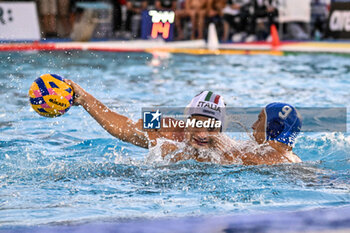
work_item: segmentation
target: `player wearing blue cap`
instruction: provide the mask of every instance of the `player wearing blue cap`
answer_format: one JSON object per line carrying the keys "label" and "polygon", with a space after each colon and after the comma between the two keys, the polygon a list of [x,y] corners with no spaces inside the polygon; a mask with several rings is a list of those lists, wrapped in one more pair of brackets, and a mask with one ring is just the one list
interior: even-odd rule
{"label": "player wearing blue cap", "polygon": [[297,110],[291,105],[284,103],[270,103],[260,113],[256,122],[252,125],[254,140],[262,146],[257,149],[251,150],[251,148],[246,148],[243,152],[243,156],[239,156],[242,160],[243,164],[267,164],[290,163],[294,163],[301,162],[301,160],[292,150],[295,140],[301,129],[302,123],[301,117]]}

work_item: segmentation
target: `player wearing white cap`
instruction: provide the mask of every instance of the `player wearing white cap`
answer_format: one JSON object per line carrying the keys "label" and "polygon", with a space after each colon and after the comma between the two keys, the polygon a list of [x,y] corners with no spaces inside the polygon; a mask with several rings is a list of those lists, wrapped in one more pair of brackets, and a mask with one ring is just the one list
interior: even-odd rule
{"label": "player wearing white cap", "polygon": [[[106,106],[71,80],[65,80],[74,90],[75,96],[74,101],[74,105],[80,105],[107,131],[112,135],[122,140],[144,148],[151,148],[157,145],[160,139],[165,139],[161,145],[161,155],[164,157],[170,154],[173,155],[171,159],[173,161],[192,159],[202,162],[213,162],[213,158],[204,155],[208,151],[216,153],[220,159],[227,156],[224,151],[226,149],[222,138],[220,137],[225,114],[225,105],[222,97],[210,91],[204,91],[194,97],[186,109],[186,112],[190,117],[187,124],[183,127],[179,124],[175,124],[178,120],[174,119],[167,119],[174,124],[169,124],[168,128],[163,128],[152,130],[143,130],[143,119],[134,122],[127,117],[112,111]],[[186,146],[179,146],[179,143]],[[206,124],[208,122],[216,124]]]}

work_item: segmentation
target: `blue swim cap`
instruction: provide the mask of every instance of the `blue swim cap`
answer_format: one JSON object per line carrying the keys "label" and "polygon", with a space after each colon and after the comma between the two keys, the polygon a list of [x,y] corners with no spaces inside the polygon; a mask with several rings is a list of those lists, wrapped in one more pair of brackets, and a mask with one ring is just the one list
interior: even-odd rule
{"label": "blue swim cap", "polygon": [[266,116],[265,133],[266,141],[274,140],[288,145],[289,146],[293,146],[296,138],[301,129],[302,125],[302,120],[300,115],[296,109],[292,106],[288,104],[284,103],[271,103],[265,107],[264,111]]}

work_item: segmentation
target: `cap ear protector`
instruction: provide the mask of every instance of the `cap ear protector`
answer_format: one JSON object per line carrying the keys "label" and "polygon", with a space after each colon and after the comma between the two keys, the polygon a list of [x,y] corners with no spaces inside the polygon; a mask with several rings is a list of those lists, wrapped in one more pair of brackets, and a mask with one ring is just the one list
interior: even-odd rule
{"label": "cap ear protector", "polygon": [[284,130],[285,126],[284,122],[281,119],[277,118],[276,118],[271,121],[267,122],[266,129],[266,133],[272,137],[273,138],[275,138],[279,136]]}

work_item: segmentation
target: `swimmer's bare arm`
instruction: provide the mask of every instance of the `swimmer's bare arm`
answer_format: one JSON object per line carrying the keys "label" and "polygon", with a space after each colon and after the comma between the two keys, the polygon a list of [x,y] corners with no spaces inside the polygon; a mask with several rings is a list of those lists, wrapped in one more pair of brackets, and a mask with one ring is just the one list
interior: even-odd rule
{"label": "swimmer's bare arm", "polygon": [[108,132],[112,135],[122,140],[133,144],[141,147],[148,148],[149,144],[149,140],[146,133],[142,131],[142,119],[135,123],[129,118],[112,111],[102,103],[82,88],[77,84],[70,80],[64,80],[72,87],[76,96],[74,99],[74,105],[79,105],[83,106],[86,111]]}

